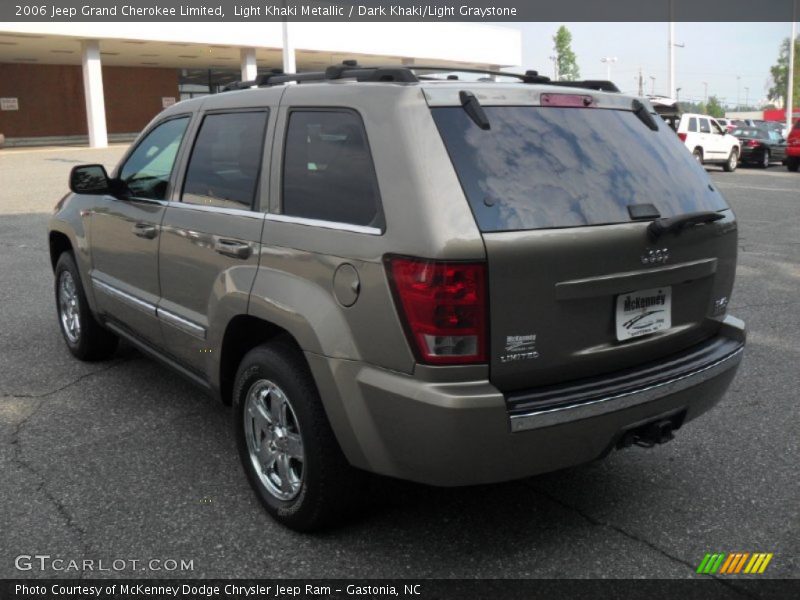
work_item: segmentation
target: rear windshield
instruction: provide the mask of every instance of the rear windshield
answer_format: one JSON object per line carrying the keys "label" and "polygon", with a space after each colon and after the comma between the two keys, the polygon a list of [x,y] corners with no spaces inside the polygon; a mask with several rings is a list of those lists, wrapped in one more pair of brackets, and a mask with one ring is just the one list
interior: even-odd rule
{"label": "rear windshield", "polygon": [[432,112],[481,231],[500,231],[571,227],[629,222],[630,218],[627,207],[632,204],[653,204],[663,217],[704,210],[722,210],[728,208],[722,196],[711,189],[709,178],[672,130],[662,124],[657,131],[652,131],[630,111],[550,107],[483,107],[490,123],[490,130],[481,130],[462,107],[436,107]]}

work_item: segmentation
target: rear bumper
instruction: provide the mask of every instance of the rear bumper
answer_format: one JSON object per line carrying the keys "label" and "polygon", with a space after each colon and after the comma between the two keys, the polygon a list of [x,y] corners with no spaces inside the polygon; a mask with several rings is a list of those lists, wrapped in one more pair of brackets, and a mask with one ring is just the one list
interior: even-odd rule
{"label": "rear bumper", "polygon": [[445,383],[423,382],[413,377],[360,363],[307,355],[332,424],[345,454],[354,466],[385,475],[441,486],[455,486],[505,481],[572,466],[598,458],[610,450],[626,430],[651,420],[677,415],[684,423],[706,412],[723,397],[740,363],[745,339],[743,322],[728,316],[717,339],[726,350],[723,354],[699,353],[697,360],[666,360],[665,377],[654,379],[655,365],[646,367],[650,377],[637,378],[632,372],[613,381],[583,383],[557,388],[530,392],[523,411],[487,381]]}

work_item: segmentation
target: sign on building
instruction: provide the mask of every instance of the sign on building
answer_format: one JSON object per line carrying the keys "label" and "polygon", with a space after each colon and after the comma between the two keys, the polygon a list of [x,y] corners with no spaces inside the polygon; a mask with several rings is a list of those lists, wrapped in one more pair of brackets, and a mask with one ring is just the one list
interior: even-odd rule
{"label": "sign on building", "polygon": [[18,98],[14,97],[5,97],[0,99],[0,110],[5,111],[18,111],[19,107]]}
{"label": "sign on building", "polygon": [[166,108],[175,104],[176,102],[176,98],[174,97],[162,97],[162,108]]}

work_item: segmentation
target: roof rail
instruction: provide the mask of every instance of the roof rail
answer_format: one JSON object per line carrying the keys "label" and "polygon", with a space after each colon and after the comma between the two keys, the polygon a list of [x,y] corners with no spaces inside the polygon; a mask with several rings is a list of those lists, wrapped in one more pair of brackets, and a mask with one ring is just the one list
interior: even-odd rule
{"label": "roof rail", "polygon": [[[233,82],[225,86],[222,91],[240,90],[252,87],[263,87],[283,84],[289,82],[297,82],[328,81],[346,79],[354,79],[360,82],[386,82],[411,83],[434,79],[430,76],[416,76],[415,71],[450,73],[464,73],[486,75],[492,77],[508,77],[517,79],[526,84],[548,84],[560,86],[578,87],[602,91],[619,92],[618,88],[610,81],[595,80],[577,81],[551,81],[548,77],[540,75],[537,71],[529,70],[523,74],[481,69],[440,65],[363,66],[352,60],[346,60],[340,65],[333,65],[322,71],[294,73],[284,73],[279,68],[260,75],[254,80]],[[454,75],[449,75],[447,79],[458,79]]]}

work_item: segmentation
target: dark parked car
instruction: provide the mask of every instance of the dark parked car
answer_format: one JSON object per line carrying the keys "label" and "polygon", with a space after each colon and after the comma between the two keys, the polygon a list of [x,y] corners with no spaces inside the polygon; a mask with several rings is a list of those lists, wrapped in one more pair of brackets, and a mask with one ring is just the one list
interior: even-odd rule
{"label": "dark parked car", "polygon": [[787,143],[777,131],[760,128],[740,128],[733,131],[733,135],[741,141],[741,152],[740,159],[743,164],[754,164],[762,168],[768,168],[772,161],[785,162]]}

